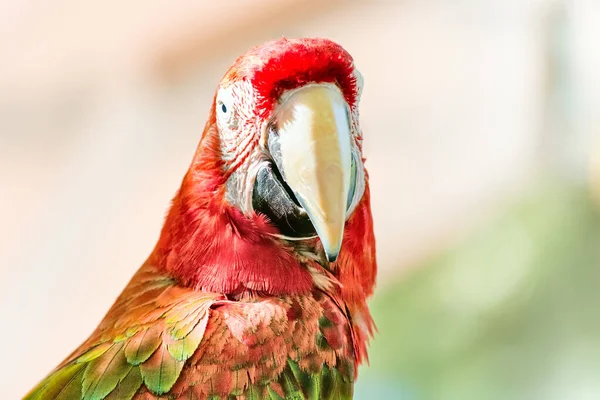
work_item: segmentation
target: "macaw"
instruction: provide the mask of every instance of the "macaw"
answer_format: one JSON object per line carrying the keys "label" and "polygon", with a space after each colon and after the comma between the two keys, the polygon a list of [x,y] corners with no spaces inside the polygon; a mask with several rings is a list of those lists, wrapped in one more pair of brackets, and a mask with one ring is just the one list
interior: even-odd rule
{"label": "macaw", "polygon": [[366,349],[375,329],[366,301],[373,292],[377,270],[368,178],[364,165],[358,107],[363,81],[349,53],[336,43],[323,38],[281,39],[255,47],[237,59],[220,80],[196,153],[173,200],[156,246],[91,336],[24,397],[30,399],[351,399],[358,366],[368,358]]}

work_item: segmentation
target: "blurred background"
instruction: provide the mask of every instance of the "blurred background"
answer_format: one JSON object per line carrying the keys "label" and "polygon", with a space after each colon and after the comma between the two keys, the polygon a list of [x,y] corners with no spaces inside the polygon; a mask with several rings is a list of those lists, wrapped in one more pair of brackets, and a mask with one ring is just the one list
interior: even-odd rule
{"label": "blurred background", "polygon": [[0,3],[0,286],[3,399],[19,398],[90,334],[155,243],[169,202],[179,184],[198,142],[216,85],[229,64],[249,47],[277,37],[320,36],[331,38],[349,49],[366,80],[360,113],[371,180],[379,265],[378,289],[371,303],[379,332],[371,347],[371,364],[361,369],[356,399],[600,399],[600,145],[600,3],[596,0],[405,0],[353,1],[329,0],[148,1],[5,0]]}

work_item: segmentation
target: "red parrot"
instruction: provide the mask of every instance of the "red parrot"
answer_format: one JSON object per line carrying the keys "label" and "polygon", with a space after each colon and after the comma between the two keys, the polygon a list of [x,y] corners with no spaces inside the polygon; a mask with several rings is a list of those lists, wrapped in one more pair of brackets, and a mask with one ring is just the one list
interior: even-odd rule
{"label": "red parrot", "polygon": [[367,358],[366,348],[375,328],[365,300],[373,293],[376,271],[375,247],[367,172],[364,166],[358,108],[363,80],[348,52],[330,40],[318,38],[280,39],[252,48],[233,63],[220,82],[196,153],[170,208],[156,246],[90,337],[24,397],[31,399],[351,399],[358,365]]}

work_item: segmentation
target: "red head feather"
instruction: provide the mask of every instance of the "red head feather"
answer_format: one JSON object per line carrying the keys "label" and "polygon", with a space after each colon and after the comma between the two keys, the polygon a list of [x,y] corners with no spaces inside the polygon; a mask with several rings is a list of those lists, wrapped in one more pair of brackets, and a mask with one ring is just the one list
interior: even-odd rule
{"label": "red head feather", "polygon": [[291,39],[283,39],[274,41],[252,48],[244,55],[238,58],[226,74],[224,80],[248,79],[259,94],[260,98],[258,111],[265,116],[269,113],[283,92],[313,82],[329,82],[337,84],[343,92],[350,107],[354,106],[357,101],[359,90],[354,72],[353,60],[349,53],[338,44],[329,40],[320,38]]}

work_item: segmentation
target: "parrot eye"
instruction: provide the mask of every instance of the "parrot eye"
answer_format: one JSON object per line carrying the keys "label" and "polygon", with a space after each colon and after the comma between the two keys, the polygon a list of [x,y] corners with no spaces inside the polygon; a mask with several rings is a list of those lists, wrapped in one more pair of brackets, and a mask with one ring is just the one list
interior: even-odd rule
{"label": "parrot eye", "polygon": [[218,108],[221,112],[222,117],[225,116],[227,116],[229,109],[225,103],[224,101],[220,100],[218,101],[217,110]]}
{"label": "parrot eye", "polygon": [[221,89],[217,96],[217,101],[215,106],[217,114],[217,119],[220,124],[220,128],[227,128],[232,129],[237,126],[236,115],[233,106],[234,102],[234,98],[230,90],[225,89]]}

